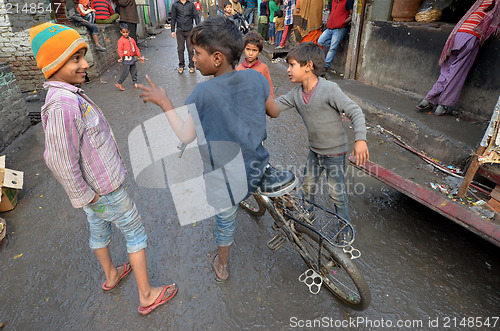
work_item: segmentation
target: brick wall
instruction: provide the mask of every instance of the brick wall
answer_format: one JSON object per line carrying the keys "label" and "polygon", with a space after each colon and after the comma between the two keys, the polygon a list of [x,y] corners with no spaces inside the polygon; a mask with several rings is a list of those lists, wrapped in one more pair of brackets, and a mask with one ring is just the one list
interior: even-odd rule
{"label": "brick wall", "polygon": [[13,72],[8,64],[0,62],[0,152],[7,145],[17,136],[26,130],[30,125],[30,121],[27,115],[27,109],[25,101],[22,95]]}
{"label": "brick wall", "polygon": [[[40,87],[45,79],[37,67],[30,45],[29,30],[31,27],[50,20],[50,4],[43,2],[46,0],[0,0],[0,62],[5,62],[9,64],[18,81],[19,86],[22,91],[30,91]],[[40,4],[42,6],[36,7]]]}
{"label": "brick wall", "polygon": [[87,72],[90,77],[93,78],[100,76],[102,74],[113,65],[114,65],[119,58],[117,50],[117,43],[121,35],[119,31],[119,24],[115,23],[113,24],[97,24],[99,31],[99,41],[101,45],[107,48],[107,52],[99,52],[95,50],[95,45],[91,37],[88,33],[86,28],[71,26],[74,28],[80,33],[89,47],[89,50],[85,57],[90,66]]}

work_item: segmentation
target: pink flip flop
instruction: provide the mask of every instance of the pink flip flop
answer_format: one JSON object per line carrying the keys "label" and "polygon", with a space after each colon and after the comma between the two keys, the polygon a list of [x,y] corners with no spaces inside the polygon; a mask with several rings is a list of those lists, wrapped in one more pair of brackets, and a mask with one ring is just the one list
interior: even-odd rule
{"label": "pink flip flop", "polygon": [[124,267],[123,273],[122,274],[118,280],[114,285],[110,287],[106,286],[106,280],[102,285],[102,289],[106,291],[108,291],[112,289],[127,275],[132,271],[132,268],[129,262],[125,264],[120,265]]}
{"label": "pink flip flop", "polygon": [[[178,289],[175,283],[171,285],[162,285],[163,289],[159,296],[156,299],[153,304],[150,305],[146,307],[139,306],[138,308],[138,312],[143,315],[146,315],[161,305],[165,303],[175,296],[178,290]],[[167,298],[163,299],[162,299],[164,295],[168,288],[170,288],[171,287],[175,287],[175,289]]]}

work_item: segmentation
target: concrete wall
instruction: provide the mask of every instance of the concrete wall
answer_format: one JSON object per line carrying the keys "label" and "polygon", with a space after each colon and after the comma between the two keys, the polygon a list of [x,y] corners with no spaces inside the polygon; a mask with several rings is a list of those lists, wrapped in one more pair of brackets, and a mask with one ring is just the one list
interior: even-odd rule
{"label": "concrete wall", "polygon": [[[424,97],[431,88],[439,76],[440,68],[438,62],[443,47],[454,25],[443,23],[424,24],[415,22],[400,23],[377,21],[367,21],[364,27],[362,44],[361,65],[357,79],[365,83],[379,87],[398,89],[414,94],[418,98]],[[494,36],[482,47],[468,76],[457,107],[461,110],[488,120],[497,101],[500,88],[500,76],[498,72],[500,61],[500,36]]]}
{"label": "concrete wall", "polygon": [[[0,0],[0,62],[5,62],[9,63],[22,91],[31,91],[42,85],[44,78],[37,66],[30,45],[29,30],[31,27],[50,20],[49,12],[50,8],[44,1],[28,0]],[[37,9],[37,4],[43,4]]]}
{"label": "concrete wall", "polygon": [[27,108],[25,102],[18,85],[16,78],[8,64],[4,63],[0,63],[0,152],[7,145],[17,136],[28,128],[31,123],[27,116]]}

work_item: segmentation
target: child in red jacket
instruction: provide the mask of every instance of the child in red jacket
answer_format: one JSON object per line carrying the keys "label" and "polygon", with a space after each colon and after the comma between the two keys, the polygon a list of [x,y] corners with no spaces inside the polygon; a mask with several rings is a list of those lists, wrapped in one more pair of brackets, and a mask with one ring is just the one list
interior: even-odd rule
{"label": "child in red jacket", "polygon": [[135,62],[135,56],[139,57],[141,63],[144,63],[144,58],[141,54],[134,39],[129,37],[130,30],[127,25],[122,23],[120,26],[120,32],[122,36],[118,41],[118,52],[120,57],[121,58],[117,61],[123,63],[123,67],[121,75],[118,82],[114,85],[122,91],[125,91],[125,89],[122,85],[123,81],[127,78],[129,72],[131,72],[133,84],[137,83],[137,68]]}

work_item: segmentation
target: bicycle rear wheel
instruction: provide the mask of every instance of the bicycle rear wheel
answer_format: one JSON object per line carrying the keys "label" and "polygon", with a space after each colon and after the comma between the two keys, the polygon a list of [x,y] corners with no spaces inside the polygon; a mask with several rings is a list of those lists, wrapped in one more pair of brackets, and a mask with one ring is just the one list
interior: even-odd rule
{"label": "bicycle rear wheel", "polygon": [[307,265],[318,273],[323,277],[323,284],[342,301],[357,310],[364,310],[370,305],[371,299],[371,294],[368,285],[359,270],[350,258],[339,248],[335,247],[323,240],[321,252],[321,269],[318,271],[319,235],[299,224],[295,224],[295,228],[299,233],[299,237],[307,253],[305,256],[301,254]]}
{"label": "bicycle rear wheel", "polygon": [[251,215],[254,216],[262,216],[265,212],[266,210],[264,205],[261,199],[259,194],[254,193],[250,197],[245,200],[241,201],[239,204],[239,206]]}

